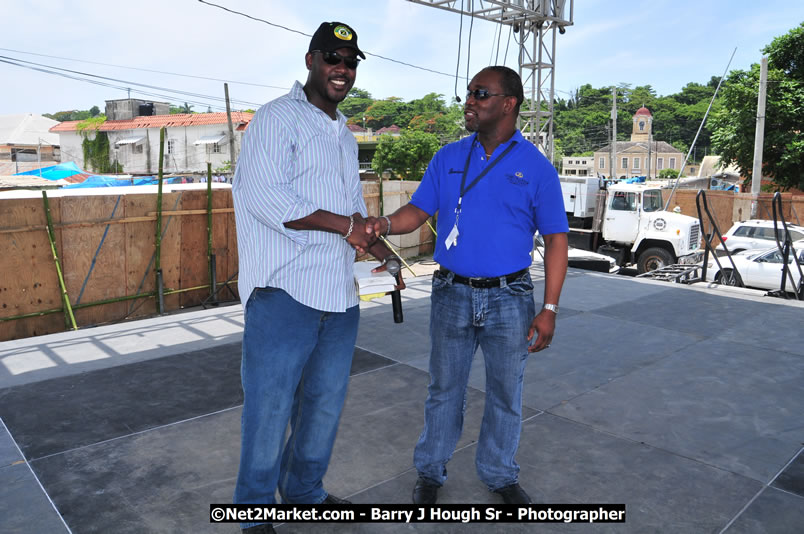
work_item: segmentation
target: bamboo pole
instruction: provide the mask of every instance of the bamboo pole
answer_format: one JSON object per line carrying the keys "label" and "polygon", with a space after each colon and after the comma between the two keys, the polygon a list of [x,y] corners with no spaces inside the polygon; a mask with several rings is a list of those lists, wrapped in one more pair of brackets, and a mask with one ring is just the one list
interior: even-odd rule
{"label": "bamboo pole", "polygon": [[[163,126],[160,130],[160,142],[158,176],[158,182],[156,222],[155,241],[155,263],[156,287],[159,289],[161,285],[161,239],[162,217],[163,170],[164,158],[165,129]],[[163,314],[161,303],[161,299],[157,299],[157,314]]]}
{"label": "bamboo pole", "polygon": [[212,198],[212,178],[211,163],[207,161],[207,248],[208,271],[209,279],[209,283],[211,287],[211,296],[214,301],[215,291],[215,263],[213,255],[213,241]]}
{"label": "bamboo pole", "polygon": [[56,247],[55,236],[49,204],[46,191],[42,190],[42,194],[47,224],[47,231],[53,257],[57,272],[61,294],[64,305],[65,321],[68,327],[72,327],[73,330],[77,330],[77,327],[73,312],[70,304]]}

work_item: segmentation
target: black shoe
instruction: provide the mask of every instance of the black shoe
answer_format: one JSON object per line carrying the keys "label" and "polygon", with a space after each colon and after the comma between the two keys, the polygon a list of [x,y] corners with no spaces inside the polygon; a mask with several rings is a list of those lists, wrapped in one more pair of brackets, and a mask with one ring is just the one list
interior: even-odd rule
{"label": "black shoe", "polygon": [[494,491],[494,493],[500,494],[506,504],[525,505],[532,504],[532,500],[517,482]]}
{"label": "black shoe", "polygon": [[437,493],[440,486],[437,485],[422,477],[419,477],[416,482],[413,492],[413,503],[420,505],[429,505],[436,504],[437,498]]}
{"label": "black shoe", "polygon": [[320,504],[331,505],[341,505],[352,504],[350,501],[336,497],[329,493],[325,500]]}
{"label": "black shoe", "polygon": [[271,524],[258,524],[260,525],[253,526],[242,530],[242,534],[277,534]]}

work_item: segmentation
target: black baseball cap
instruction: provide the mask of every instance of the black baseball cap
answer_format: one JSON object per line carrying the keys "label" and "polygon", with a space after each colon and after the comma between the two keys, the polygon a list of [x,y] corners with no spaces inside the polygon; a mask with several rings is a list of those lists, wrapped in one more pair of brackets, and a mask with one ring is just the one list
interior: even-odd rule
{"label": "black baseball cap", "polygon": [[357,41],[357,34],[351,27],[344,23],[338,22],[324,22],[319,27],[314,34],[310,42],[308,53],[317,50],[324,52],[333,52],[341,48],[349,48],[354,49],[361,58],[365,59],[363,52],[358,48]]}

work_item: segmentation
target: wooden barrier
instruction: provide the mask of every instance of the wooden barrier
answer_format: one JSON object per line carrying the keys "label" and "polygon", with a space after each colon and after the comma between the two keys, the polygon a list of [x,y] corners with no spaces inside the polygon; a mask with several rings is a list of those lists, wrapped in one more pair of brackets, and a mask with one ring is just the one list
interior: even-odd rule
{"label": "wooden barrier", "polygon": [[[78,327],[84,327],[157,314],[154,265],[157,195],[152,189],[133,188],[123,194],[83,194],[52,191],[48,193],[56,246],[61,261],[67,293]],[[57,273],[47,235],[47,225],[42,198],[0,198],[0,336],[0,341],[64,331],[65,321]],[[199,305],[210,295],[208,255],[207,192],[205,184],[165,187],[161,205],[162,210],[160,259],[163,277],[165,312]],[[238,264],[234,211],[230,188],[212,188],[212,251],[216,258],[216,280],[219,286],[233,277],[235,289]],[[395,236],[395,246],[401,245],[403,256],[408,257],[428,253],[434,249],[431,230],[426,227],[405,236]],[[396,207],[405,204],[418,182],[386,182],[385,205]],[[362,182],[369,215],[379,216],[379,188],[376,182]],[[217,295],[222,300],[231,300],[231,293],[222,288]]]}

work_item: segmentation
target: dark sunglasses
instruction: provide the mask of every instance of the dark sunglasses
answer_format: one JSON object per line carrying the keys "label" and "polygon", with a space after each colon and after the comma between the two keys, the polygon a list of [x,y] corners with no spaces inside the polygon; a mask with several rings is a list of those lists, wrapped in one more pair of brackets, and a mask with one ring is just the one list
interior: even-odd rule
{"label": "dark sunglasses", "polygon": [[477,100],[483,100],[489,97],[496,96],[503,96],[505,97],[514,95],[502,94],[495,94],[491,93],[486,89],[477,89],[475,90],[467,90],[466,97],[467,99],[472,96]]}
{"label": "dark sunglasses", "polygon": [[332,51],[325,52],[318,50],[312,51],[321,53],[323,60],[330,65],[338,65],[343,61],[347,68],[354,70],[356,69],[360,61],[360,59],[356,57],[343,56],[336,52],[330,52]]}

